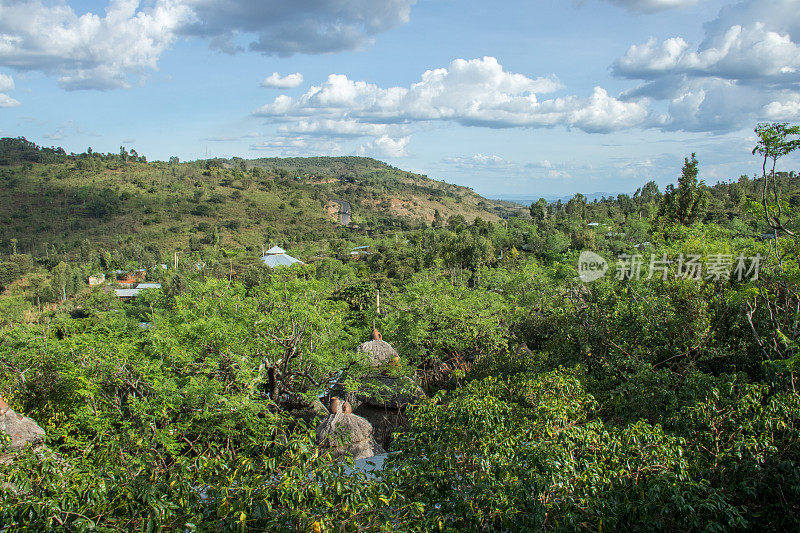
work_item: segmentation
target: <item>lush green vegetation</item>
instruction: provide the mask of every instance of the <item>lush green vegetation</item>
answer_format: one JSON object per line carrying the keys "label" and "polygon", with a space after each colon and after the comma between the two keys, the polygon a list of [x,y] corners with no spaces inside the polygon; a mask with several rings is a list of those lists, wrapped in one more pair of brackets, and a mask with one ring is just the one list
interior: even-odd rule
{"label": "lush green vegetation", "polygon": [[[73,252],[19,248],[39,237],[19,232],[0,262],[0,393],[16,410],[36,419],[48,433],[48,453],[25,452],[0,468],[0,521],[8,530],[101,531],[354,531],[797,530],[800,526],[800,395],[797,391],[800,327],[800,243],[796,216],[800,190],[795,174],[783,172],[781,158],[800,146],[797,127],[761,124],[754,156],[764,158],[764,174],[708,186],[702,182],[702,159],[688,157],[677,186],[662,192],[650,182],[633,194],[587,202],[581,194],[565,203],[535,202],[524,216],[497,222],[455,213],[428,227],[375,222],[376,235],[330,232],[296,250],[309,264],[270,270],[260,264],[257,251],[223,238],[200,243],[175,266],[159,250],[126,242],[121,231],[101,240],[82,233]],[[430,396],[406,409],[407,422],[394,433],[384,470],[371,476],[349,470],[318,449],[303,406],[329,390],[340,373],[366,364],[354,350],[374,324],[402,355],[397,372],[415,374]],[[297,173],[310,183],[326,172],[359,174],[371,190],[398,186],[389,167],[367,172],[368,160],[344,157],[328,169],[325,159],[209,163],[163,164],[165,174],[208,171],[213,179],[265,169],[275,190],[291,190]],[[94,272],[142,266],[164,286],[125,303],[105,287],[88,288],[85,277]],[[31,163],[23,153],[3,171],[26,186],[88,157],[59,155],[61,163]],[[589,249],[610,262],[608,274],[590,283],[579,279],[579,254]],[[160,163],[128,162],[127,177],[157,168]],[[115,155],[97,156],[101,174],[120,162]],[[370,253],[349,254],[359,244]],[[335,187],[360,186],[337,180]]]}
{"label": "lush green vegetation", "polygon": [[[65,154],[63,149],[43,148],[23,139],[0,138],[0,248],[12,252],[11,239],[16,239],[16,250],[36,255],[67,254],[75,260],[84,240],[101,245],[109,253],[126,248],[146,249],[150,254],[197,251],[210,244],[256,252],[264,242],[298,245],[383,231],[417,228],[457,213],[494,221],[515,211],[504,204],[483,199],[471,190],[396,169],[373,159],[354,157],[262,160],[218,159],[181,163],[174,157],[168,162],[147,162],[145,157],[123,149],[117,154],[101,154],[88,149],[84,154]],[[339,200],[351,203],[354,228],[344,228],[338,224]]]}

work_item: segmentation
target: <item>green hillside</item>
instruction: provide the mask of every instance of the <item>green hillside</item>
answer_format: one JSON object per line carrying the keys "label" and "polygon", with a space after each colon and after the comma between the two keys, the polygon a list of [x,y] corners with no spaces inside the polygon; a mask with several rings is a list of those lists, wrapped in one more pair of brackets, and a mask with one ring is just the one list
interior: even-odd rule
{"label": "green hillside", "polygon": [[[15,225],[31,242],[58,234],[99,236],[122,243],[118,250],[81,242],[77,253],[38,254],[0,252],[0,522],[6,531],[392,532],[641,531],[800,531],[800,240],[800,183],[780,157],[800,147],[800,128],[759,124],[755,153],[778,169],[706,186],[696,155],[686,158],[677,183],[661,190],[651,181],[630,195],[588,201],[579,193],[566,202],[536,201],[528,213],[498,223],[452,215],[443,226],[385,232],[373,200],[441,194],[438,204],[476,199],[469,193],[360,158],[146,163],[137,154],[72,156],[19,143],[7,152],[4,176],[31,212],[15,207]],[[210,245],[162,269],[168,240],[217,238],[240,243],[260,230],[262,223],[303,238],[315,230],[350,233],[346,238],[292,246],[307,264],[271,269],[255,253]],[[363,238],[325,218],[325,201],[352,201],[357,225],[373,224],[379,235]],[[134,294],[114,290],[136,274],[143,268],[151,285]],[[342,454],[375,464],[368,472],[343,462]],[[385,207],[386,223],[413,224]],[[136,256],[136,243],[146,235],[154,244]],[[241,220],[239,232],[214,220]],[[295,227],[282,216],[313,221]],[[171,226],[179,230],[161,234],[154,228]],[[135,216],[163,218],[146,224]],[[62,231],[50,227],[64,216]]]}
{"label": "green hillside", "polygon": [[[0,239],[6,249],[15,238],[17,250],[37,254],[75,250],[86,240],[114,248],[132,241],[144,246],[194,251],[211,244],[254,250],[269,242],[296,243],[397,229],[407,229],[446,221],[452,215],[459,214],[470,220],[479,217],[491,221],[514,213],[508,204],[487,200],[465,187],[448,184],[397,169],[373,159],[359,157],[271,158],[247,161],[240,159],[215,159],[180,163],[175,157],[168,162],[149,162],[135,152],[66,154],[61,148],[42,148],[23,139],[0,139]],[[339,222],[340,201],[352,205],[352,223],[346,229]]]}

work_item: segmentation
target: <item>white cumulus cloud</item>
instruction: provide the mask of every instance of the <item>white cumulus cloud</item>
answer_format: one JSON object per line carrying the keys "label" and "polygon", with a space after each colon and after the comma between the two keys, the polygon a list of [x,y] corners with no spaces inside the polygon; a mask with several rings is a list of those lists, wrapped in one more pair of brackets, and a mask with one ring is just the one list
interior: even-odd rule
{"label": "white cumulus cloud", "polygon": [[0,92],[6,92],[14,89],[15,87],[14,80],[10,75],[0,74]]}
{"label": "white cumulus cloud", "polygon": [[[0,65],[20,71],[38,71],[57,77],[63,89],[110,89],[130,87],[130,76],[143,76],[156,69],[159,57],[181,36],[207,39],[212,48],[232,53],[247,49],[267,54],[286,56],[298,53],[323,53],[355,49],[370,42],[379,33],[408,22],[411,7],[416,0],[296,0],[289,2],[278,0],[110,0],[102,14],[89,12],[79,16],[64,0],[0,0]],[[277,87],[287,88],[298,79],[292,75],[277,80]],[[251,42],[246,47],[239,44],[242,40]]]}
{"label": "white cumulus cloud", "polygon": [[614,63],[614,72],[618,75],[630,78],[648,79],[669,74],[685,74],[693,76],[718,77],[728,79],[742,79],[769,78],[777,82],[783,79],[797,80],[800,67],[800,46],[793,42],[788,34],[781,34],[767,29],[763,23],[757,22],[748,27],[737,25],[731,27],[723,34],[713,37],[702,49],[690,50],[690,45],[680,37],[668,39],[659,44],[653,39],[642,45],[631,46],[624,56]]}
{"label": "white cumulus cloud", "polygon": [[397,139],[393,139],[387,136],[383,136],[360,146],[356,152],[357,155],[366,156],[370,156],[378,158],[389,157],[403,157],[407,156],[406,148],[410,140],[409,136],[404,137]]}
{"label": "white cumulus cloud", "polygon": [[15,107],[20,105],[20,102],[12,98],[5,93],[14,89],[15,87],[14,81],[12,77],[4,74],[0,74],[0,108]]}
{"label": "white cumulus cloud", "polygon": [[467,170],[502,170],[507,169],[517,165],[500,156],[491,154],[491,155],[478,153],[468,157],[460,156],[444,158],[444,162],[455,166],[460,169]]}
{"label": "white cumulus cloud", "polygon": [[16,107],[20,105],[20,102],[3,93],[0,93],[0,108]]}
{"label": "white cumulus cloud", "polygon": [[274,72],[261,82],[261,86],[267,88],[281,88],[281,89],[298,87],[303,81],[303,77],[301,73],[297,73],[286,75],[285,77],[281,77],[278,72]]}
{"label": "white cumulus cloud", "polygon": [[667,112],[653,120],[653,126],[673,130],[724,132],[750,126],[760,120],[792,120],[796,115],[796,104],[800,98],[800,13],[796,0],[746,0],[722,8],[717,18],[704,25],[706,35],[696,47],[679,35],[659,42],[653,37],[645,43],[632,46],[611,66],[615,76],[642,81],[642,85],[626,92],[621,98],[648,98],[666,103]]}
{"label": "white cumulus cloud", "polygon": [[364,123],[352,119],[334,120],[330,119],[316,120],[307,120],[303,119],[283,125],[278,128],[278,133],[335,137],[362,137],[367,136],[380,137],[388,135],[396,136],[408,132],[408,127],[403,125],[391,124]]}
{"label": "white cumulus cloud", "polygon": [[105,89],[129,86],[127,74],[141,74],[156,67],[159,56],[175,39],[174,31],[190,18],[191,12],[187,6],[173,0],[160,0],[142,9],[138,0],[114,0],[107,5],[104,17],[90,12],[79,16],[65,2],[43,3],[38,0],[0,0],[0,64],[22,71],[37,70],[59,77],[59,82],[65,89],[86,88]]}
{"label": "white cumulus cloud", "polygon": [[313,86],[296,99],[283,94],[252,113],[277,122],[295,122],[295,126],[285,126],[292,131],[302,128],[303,120],[329,120],[388,126],[435,121],[450,121],[469,126],[483,126],[495,128],[569,126],[592,132],[607,132],[643,124],[648,115],[646,101],[631,99],[622,102],[599,87],[587,98],[572,96],[547,99],[540,99],[539,95],[550,93],[563,88],[554,76],[531,78],[524,75],[505,71],[494,57],[485,57],[478,59],[455,59],[447,67],[425,71],[419,81],[407,87],[382,87],[363,81],[354,81],[343,75],[333,74],[321,85]]}
{"label": "white cumulus cloud", "polygon": [[794,94],[781,101],[774,101],[765,105],[763,110],[765,115],[768,120],[777,122],[786,121],[793,121],[800,120],[800,95]]}

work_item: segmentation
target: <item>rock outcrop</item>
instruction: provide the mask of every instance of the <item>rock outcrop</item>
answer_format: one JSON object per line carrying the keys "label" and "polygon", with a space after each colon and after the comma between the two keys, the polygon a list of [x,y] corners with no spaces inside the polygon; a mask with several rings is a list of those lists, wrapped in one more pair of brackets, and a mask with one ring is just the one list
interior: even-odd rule
{"label": "rock outcrop", "polygon": [[19,414],[12,410],[4,400],[0,396],[0,434],[9,436],[11,439],[10,443],[6,451],[11,453],[0,454],[0,462],[6,462],[12,459],[14,453],[21,451],[28,445],[37,448],[43,446],[45,431],[32,419]]}
{"label": "rock outcrop", "polygon": [[367,420],[357,415],[339,412],[326,417],[317,428],[316,432],[318,444],[322,447],[330,450],[333,456],[338,457],[350,454],[355,460],[371,457],[385,452],[375,441],[373,437],[373,427]]}

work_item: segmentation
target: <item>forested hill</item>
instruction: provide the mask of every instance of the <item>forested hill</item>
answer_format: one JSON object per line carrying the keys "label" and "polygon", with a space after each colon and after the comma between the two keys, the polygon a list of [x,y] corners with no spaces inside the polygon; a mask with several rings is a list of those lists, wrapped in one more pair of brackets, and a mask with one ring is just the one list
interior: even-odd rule
{"label": "forested hill", "polygon": [[[443,225],[364,237],[320,215],[329,200],[351,201],[357,225],[380,224],[368,194],[428,195],[441,206],[468,204],[475,196],[361,158],[146,163],[136,153],[69,155],[16,142],[0,171],[15,202],[13,228],[33,241],[59,237],[48,224],[64,224],[64,235],[103,234],[117,249],[82,241],[78,253],[26,252],[13,239],[0,254],[0,526],[4,533],[35,531],[185,531],[365,532],[800,531],[800,183],[780,157],[800,147],[800,127],[761,123],[754,153],[779,169],[707,188],[698,159],[687,156],[675,187],[646,183],[636,193],[589,202],[579,193],[566,202],[536,202],[522,215],[497,223],[451,215]],[[307,264],[274,269],[259,260],[260,251],[219,246],[257,236],[267,228],[320,239],[314,244],[291,243],[289,251]],[[196,252],[172,255],[172,248],[139,247],[144,236],[159,244],[188,237]],[[366,459],[369,472],[341,460]]]}
{"label": "forested hill", "polygon": [[[66,251],[77,248],[84,239],[114,247],[133,240],[140,245],[196,250],[208,244],[256,249],[264,242],[300,242],[397,229],[406,229],[445,221],[458,213],[470,221],[476,217],[491,221],[517,213],[509,204],[488,200],[468,189],[397,169],[374,159],[358,157],[272,158],[245,160],[237,158],[179,162],[176,157],[167,162],[149,162],[134,150],[111,154],[96,153],[68,154],[61,148],[44,148],[22,138],[0,138],[0,239],[7,248],[12,238],[18,250],[39,254],[48,247]],[[344,229],[339,223],[340,200],[351,204],[352,226]]]}

